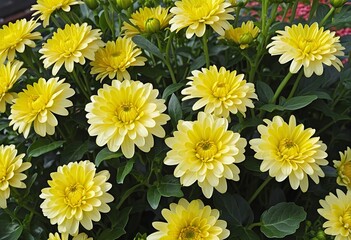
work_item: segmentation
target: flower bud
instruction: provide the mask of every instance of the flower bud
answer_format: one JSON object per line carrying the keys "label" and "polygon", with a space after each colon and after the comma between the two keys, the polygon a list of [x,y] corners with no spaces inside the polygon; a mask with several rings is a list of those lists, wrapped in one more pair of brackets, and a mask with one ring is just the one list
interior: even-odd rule
{"label": "flower bud", "polygon": [[116,3],[118,7],[122,9],[126,9],[130,7],[132,5],[133,1],[134,0],[116,0]]}
{"label": "flower bud", "polygon": [[93,10],[97,8],[99,4],[97,0],[84,0],[84,2],[87,6],[89,9]]}
{"label": "flower bud", "polygon": [[228,0],[229,3],[234,7],[244,7],[246,4],[247,3],[246,0]]}
{"label": "flower bud", "polygon": [[347,1],[345,0],[330,0],[330,4],[335,8],[338,8],[343,6]]}
{"label": "flower bud", "polygon": [[159,31],[161,26],[160,25],[160,21],[158,19],[154,18],[149,18],[145,23],[145,32],[150,33],[154,33]]}
{"label": "flower bud", "polygon": [[244,45],[248,44],[247,45],[251,43],[252,43],[253,39],[254,39],[251,33],[247,32],[240,36],[239,43],[240,44],[246,44]]}

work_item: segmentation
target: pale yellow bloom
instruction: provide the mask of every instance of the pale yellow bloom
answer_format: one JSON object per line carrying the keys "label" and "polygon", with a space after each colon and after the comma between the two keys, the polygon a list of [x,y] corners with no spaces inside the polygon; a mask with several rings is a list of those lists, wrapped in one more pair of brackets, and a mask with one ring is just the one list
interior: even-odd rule
{"label": "pale yellow bloom", "polygon": [[65,68],[68,72],[72,72],[74,67],[74,63],[78,63],[82,65],[86,63],[86,58],[90,60],[94,60],[95,53],[98,49],[104,45],[103,41],[101,39],[100,35],[102,34],[100,30],[96,29],[92,30],[91,26],[87,25],[87,23],[83,23],[82,25],[76,24],[72,24],[70,25],[66,24],[64,29],[58,29],[57,32],[54,32],[52,38],[47,41],[39,51],[39,52],[44,55],[39,58],[44,59],[43,63],[45,68],[49,68],[50,66],[54,64],[52,71],[52,74],[55,76],[64,63]]}
{"label": "pale yellow bloom", "polygon": [[31,11],[36,11],[31,15],[35,16],[36,15],[40,15],[39,17],[43,22],[43,26],[46,27],[49,23],[50,17],[51,15],[54,11],[62,9],[63,11],[68,12],[71,10],[71,5],[80,4],[84,3],[80,0],[37,0],[37,4],[33,5],[32,6]]}
{"label": "pale yellow bloom", "polygon": [[40,32],[33,32],[35,28],[37,28],[40,24],[33,20],[28,21],[25,19],[20,19],[14,23],[10,22],[8,25],[4,25],[0,30],[0,63],[2,63],[7,59],[10,61],[14,60],[16,53],[16,51],[20,53],[24,52],[26,46],[33,48],[36,46],[34,41],[42,38]]}
{"label": "pale yellow bloom", "polygon": [[[122,30],[125,34],[126,36],[131,37],[143,33],[149,33],[150,30],[147,26],[149,21],[156,22],[156,29],[154,25],[155,30],[157,30],[157,25],[160,31],[161,30],[165,28],[169,25],[169,21],[172,16],[171,14],[168,14],[168,9],[159,6],[155,8],[149,8],[147,7],[141,8],[131,15],[131,17],[129,20],[132,24],[125,22],[123,23]],[[153,32],[157,32],[155,31],[150,31]]]}
{"label": "pale yellow bloom", "polygon": [[190,39],[194,34],[198,37],[202,37],[206,30],[206,25],[211,26],[215,32],[216,32],[220,35],[224,35],[224,30],[230,27],[228,20],[233,20],[234,16],[229,14],[235,10],[229,6],[232,5],[224,0],[182,0],[175,2],[175,7],[171,8],[170,12],[176,15],[170,20],[171,28],[171,32],[176,31],[177,32],[184,28],[187,28],[186,33],[186,38]]}
{"label": "pale yellow bloom", "polygon": [[349,147],[343,152],[345,153],[339,152],[340,156],[340,161],[335,160],[333,161],[334,165],[334,166],[337,170],[337,175],[338,173],[337,179],[337,183],[342,186],[346,186],[348,190],[351,190],[351,148]]}
{"label": "pale yellow bloom", "polygon": [[36,133],[43,137],[47,135],[53,135],[55,131],[55,126],[57,126],[58,122],[54,114],[65,116],[69,115],[66,108],[73,105],[71,101],[66,99],[74,95],[74,91],[68,83],[64,83],[64,79],[60,80],[58,78],[50,78],[47,82],[44,78],[40,78],[36,84],[26,86],[28,87],[19,93],[17,98],[13,100],[14,103],[11,107],[11,114],[9,118],[11,121],[9,125],[16,131],[17,129],[19,133],[23,133],[24,137],[27,138],[31,128],[32,124],[34,124],[34,129]]}
{"label": "pale yellow bloom", "polygon": [[336,192],[336,196],[332,193],[326,196],[325,200],[320,200],[319,202],[322,207],[317,210],[320,215],[327,220],[322,226],[327,229],[324,230],[327,235],[333,236],[335,240],[351,240],[351,205],[350,207],[351,199],[351,192],[347,190],[346,194],[337,188]]}
{"label": "pale yellow bloom", "polygon": [[146,240],[192,240],[190,239],[199,240],[222,240],[228,238],[230,233],[226,228],[228,224],[223,220],[219,220],[220,213],[217,209],[213,209],[209,206],[204,204],[200,199],[189,202],[183,198],[179,200],[178,204],[174,203],[170,203],[170,209],[163,209],[161,213],[164,218],[165,218],[166,222],[153,222],[152,225],[158,231],[148,236]]}
{"label": "pale yellow bloom", "polygon": [[27,162],[23,162],[23,158],[26,154],[21,154],[17,155],[17,151],[14,145],[6,145],[8,146],[1,145],[0,148],[0,208],[7,208],[7,200],[10,195],[10,186],[16,188],[24,188],[27,186],[22,181],[28,177],[22,172],[31,167],[31,163]]}
{"label": "pale yellow bloom", "polygon": [[162,126],[170,119],[169,116],[162,113],[167,109],[163,99],[157,99],[158,94],[158,90],[153,88],[152,84],[148,83],[144,84],[138,81],[128,80],[121,82],[117,80],[113,80],[111,85],[104,84],[103,88],[99,89],[97,94],[91,97],[91,103],[87,104],[85,109],[88,113],[87,115],[89,126],[88,131],[91,136],[97,136],[96,140],[97,146],[102,146],[106,144],[110,151],[115,152],[121,147],[123,155],[128,158],[133,157],[135,150],[135,145],[144,152],[149,152],[154,145],[153,135],[162,138],[166,135]]}
{"label": "pale yellow bloom", "polygon": [[181,100],[184,100],[195,98],[200,98],[193,106],[193,110],[197,110],[205,106],[204,112],[212,113],[217,116],[228,118],[230,113],[235,114],[239,111],[244,117],[247,107],[253,108],[252,99],[257,99],[254,86],[252,83],[247,83],[243,74],[239,74],[235,71],[227,71],[223,66],[218,70],[216,66],[210,66],[209,69],[204,68],[200,71],[196,70],[191,72],[193,76],[187,78],[192,81],[187,82],[190,87],[184,89],[181,93],[186,96]]}
{"label": "pale yellow bloom", "polygon": [[72,238],[72,240],[93,240],[93,238],[89,237],[88,236],[88,235],[84,233],[81,233],[77,235]]}
{"label": "pale yellow bloom", "polygon": [[17,81],[24,73],[27,69],[25,68],[21,68],[23,64],[23,62],[18,61],[14,61],[12,62],[8,62],[5,64],[1,64],[0,62],[0,113],[1,113],[5,112],[6,108],[6,103],[12,104],[12,100],[16,97],[16,93],[12,92],[9,92],[13,86]]}
{"label": "pale yellow bloom", "polygon": [[174,132],[174,137],[167,138],[165,141],[167,146],[171,148],[163,162],[167,165],[176,165],[174,172],[174,176],[180,178],[180,183],[185,186],[189,186],[197,182],[206,198],[211,198],[214,188],[221,193],[227,192],[227,184],[226,179],[239,181],[239,169],[235,164],[244,161],[245,157],[244,153],[247,142],[244,138],[240,138],[240,134],[228,130],[228,121],[224,118],[218,118],[210,114],[199,112],[197,120],[193,122],[189,121],[179,121],[177,127],[177,131]]}
{"label": "pale yellow bloom", "polygon": [[275,116],[272,121],[266,119],[262,120],[268,125],[259,125],[257,129],[261,136],[260,138],[252,139],[250,142],[251,147],[256,153],[254,157],[262,161],[260,169],[263,172],[269,171],[269,176],[274,177],[279,183],[289,177],[290,186],[294,189],[300,187],[303,192],[306,192],[308,188],[308,175],[317,185],[319,182],[319,177],[324,177],[324,173],[320,166],[324,166],[328,164],[326,151],[327,147],[318,137],[312,137],[316,130],[309,128],[305,129],[303,124],[296,125],[296,119],[292,114],[287,124],[280,116]]}
{"label": "pale yellow bloom", "polygon": [[284,31],[281,30],[277,31],[278,35],[273,37],[271,43],[267,45],[269,53],[273,56],[280,55],[279,62],[282,64],[292,61],[290,65],[290,73],[296,73],[303,67],[305,77],[309,77],[314,73],[318,75],[323,74],[323,64],[330,66],[334,66],[339,72],[343,64],[336,56],[344,56],[343,50],[345,49],[340,43],[339,37],[335,37],[335,32],[331,32],[328,30],[324,31],[323,27],[319,28],[318,23],[314,23],[310,26],[306,25],[303,26],[301,23],[297,25],[292,25],[292,27],[286,26]]}
{"label": "pale yellow bloom", "polygon": [[116,41],[108,41],[105,47],[98,50],[95,54],[95,60],[90,63],[92,67],[90,74],[98,74],[96,79],[101,81],[108,76],[111,80],[117,76],[117,80],[130,79],[130,75],[127,69],[134,66],[144,66],[147,60],[145,57],[139,56],[142,53],[140,48],[129,38],[123,37],[124,38],[119,37]]}
{"label": "pale yellow bloom", "polygon": [[77,235],[80,223],[86,230],[90,230],[94,227],[92,221],[98,222],[101,218],[101,212],[106,213],[110,211],[110,207],[106,204],[114,200],[113,196],[107,193],[113,185],[107,182],[110,176],[108,171],[104,170],[97,173],[95,165],[89,161],[87,161],[71,162],[67,165],[58,167],[57,171],[50,174],[52,180],[48,181],[49,187],[42,189],[40,197],[45,201],[40,205],[44,215],[50,219],[51,224],[57,224],[59,233],[66,233],[72,235]]}
{"label": "pale yellow bloom", "polygon": [[242,27],[233,28],[233,26],[226,30],[224,36],[221,37],[227,39],[225,40],[231,41],[240,46],[241,50],[242,49],[248,48],[250,43],[252,43],[255,38],[257,38],[259,31],[260,31],[258,27],[254,26],[254,24],[251,20],[247,22],[243,22],[241,26]]}
{"label": "pale yellow bloom", "polygon": [[49,233],[49,236],[48,240],[68,240],[68,234],[66,233],[60,234],[56,232],[57,233],[52,234],[54,233]]}

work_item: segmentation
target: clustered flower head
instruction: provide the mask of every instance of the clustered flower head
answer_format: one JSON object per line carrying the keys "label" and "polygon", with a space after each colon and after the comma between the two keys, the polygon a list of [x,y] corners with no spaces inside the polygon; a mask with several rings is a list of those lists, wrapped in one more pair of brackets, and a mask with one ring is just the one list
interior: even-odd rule
{"label": "clustered flower head", "polygon": [[31,163],[27,162],[23,162],[23,158],[26,154],[21,154],[17,155],[17,151],[14,145],[0,145],[0,208],[7,208],[7,200],[10,195],[10,187],[17,188],[24,188],[27,186],[22,181],[26,179],[27,177],[23,172],[31,167]]}
{"label": "clustered flower head", "polygon": [[67,116],[68,114],[67,108],[73,105],[71,101],[67,99],[75,94],[74,90],[70,88],[70,84],[64,82],[65,78],[61,80],[57,77],[46,80],[42,77],[32,85],[27,85],[27,89],[24,89],[23,92],[18,93],[18,97],[13,100],[14,103],[11,107],[11,114],[8,118],[11,120],[9,125],[16,131],[17,129],[19,133],[23,133],[24,137],[27,138],[33,123],[34,129],[36,133],[43,137],[47,135],[53,135],[55,131],[55,126],[57,126],[58,122],[54,114],[63,116]]}
{"label": "clustered flower head", "polygon": [[8,62],[5,64],[1,64],[0,62],[0,113],[2,113],[6,111],[6,103],[11,104],[12,104],[12,100],[16,97],[16,93],[12,92],[9,92],[13,86],[21,76],[25,73],[27,69],[25,68],[21,68],[23,64],[23,62],[17,61],[16,60],[12,62]]}
{"label": "clustered flower head", "polygon": [[125,79],[130,80],[130,75],[127,70],[129,68],[135,66],[144,66],[147,60],[145,57],[139,56],[142,52],[133,41],[129,38],[123,37],[124,38],[119,37],[116,41],[108,41],[105,47],[98,49],[95,55],[95,60],[90,63],[92,67],[90,74],[98,74],[96,79],[101,81],[107,76],[111,79],[116,78],[121,81]]}
{"label": "clustered flower head", "polygon": [[[65,233],[60,234],[56,232],[57,233],[49,233],[49,237],[48,240],[69,240],[69,234]],[[93,238],[89,237],[88,236],[88,235],[84,233],[81,233],[73,237],[72,240],[93,240]]]}
{"label": "clustered flower head", "polygon": [[101,218],[101,213],[106,213],[110,211],[110,207],[106,205],[114,200],[113,196],[107,192],[112,188],[112,185],[106,181],[109,179],[110,175],[107,169],[96,173],[96,168],[94,164],[87,160],[78,162],[71,162],[67,165],[59,166],[56,172],[50,174],[52,180],[48,181],[49,187],[42,189],[40,197],[45,201],[40,205],[44,215],[50,219],[51,224],[57,224],[59,233],[66,233],[74,236],[78,234],[79,225],[81,224],[85,229],[90,230],[94,227],[92,221],[98,222]]}
{"label": "clustered flower head", "polygon": [[31,11],[36,11],[31,15],[35,16],[36,15],[40,15],[39,17],[43,22],[43,27],[45,27],[50,24],[49,23],[50,17],[53,12],[54,14],[54,11],[62,9],[63,11],[68,12],[71,10],[71,5],[81,4],[84,3],[80,0],[37,0],[37,4],[33,5],[32,6]]}
{"label": "clustered flower head", "polygon": [[167,165],[176,165],[174,172],[175,177],[180,178],[180,183],[185,186],[191,186],[196,180],[206,198],[210,198],[213,193],[213,188],[222,193],[227,192],[227,179],[238,181],[240,169],[235,164],[244,161],[245,158],[244,153],[247,142],[244,138],[240,138],[240,134],[228,130],[228,121],[224,118],[218,118],[210,114],[200,112],[196,121],[178,121],[177,130],[173,133],[174,137],[167,138],[165,141],[167,146],[171,148],[163,162]]}
{"label": "clustered flower head", "polygon": [[317,75],[323,75],[323,64],[329,66],[334,66],[339,72],[343,65],[338,56],[344,56],[343,50],[345,49],[340,43],[339,37],[335,37],[335,32],[331,32],[328,30],[324,31],[323,27],[319,28],[318,23],[314,23],[310,26],[306,24],[304,26],[300,23],[297,25],[292,25],[292,27],[286,26],[284,31],[280,30],[276,32],[280,34],[272,38],[273,41],[267,45],[269,53],[273,56],[280,55],[279,62],[282,64],[292,61],[290,65],[290,73],[297,73],[303,66],[304,76],[309,77],[314,73]]}
{"label": "clustered flower head", "polygon": [[337,170],[337,183],[342,186],[346,186],[348,190],[351,190],[351,148],[349,147],[343,152],[345,153],[340,152],[340,160],[333,160],[334,166]]}
{"label": "clustered flower head", "polygon": [[335,196],[333,193],[331,193],[325,197],[325,199],[318,201],[322,207],[317,210],[320,215],[327,220],[327,221],[322,224],[325,229],[325,233],[332,236],[335,236],[334,240],[347,240],[351,239],[351,208],[350,204],[351,200],[351,191],[344,192],[338,189],[337,188]]}
{"label": "clustered flower head", "polygon": [[319,137],[312,137],[316,130],[309,128],[305,129],[303,124],[296,125],[296,119],[292,114],[287,124],[281,116],[276,116],[271,120],[266,119],[262,120],[268,125],[259,125],[257,129],[261,136],[258,138],[250,140],[251,148],[256,152],[254,157],[262,161],[259,169],[263,172],[269,171],[269,176],[274,177],[279,183],[289,177],[290,186],[294,189],[300,187],[303,192],[306,192],[308,188],[308,175],[317,185],[319,182],[319,177],[324,177],[324,173],[320,166],[328,165],[326,150],[326,145],[321,141]]}
{"label": "clustered flower head", "polygon": [[86,63],[86,58],[90,60],[94,60],[95,53],[98,49],[104,45],[103,41],[101,39],[100,35],[102,34],[100,30],[94,29],[86,23],[84,23],[81,25],[77,24],[66,24],[64,29],[59,28],[53,35],[52,38],[47,40],[47,41],[39,51],[39,52],[44,55],[39,58],[44,59],[43,63],[45,68],[49,68],[53,64],[52,74],[55,76],[63,65],[68,72],[72,72],[74,68],[74,63],[78,63],[82,65]]}
{"label": "clustered flower head", "polygon": [[247,83],[243,74],[239,74],[235,71],[229,71],[222,67],[218,70],[215,65],[208,68],[210,69],[202,68],[202,71],[196,70],[192,71],[192,76],[187,78],[191,80],[186,84],[190,87],[183,89],[181,93],[186,96],[181,100],[185,100],[195,98],[200,98],[193,106],[193,110],[197,110],[203,107],[205,107],[204,111],[208,113],[212,113],[217,116],[228,118],[230,113],[235,114],[240,112],[244,117],[247,107],[253,108],[254,107],[252,99],[257,99],[254,86],[252,83]]}
{"label": "clustered flower head", "polygon": [[149,83],[144,84],[138,81],[128,80],[121,82],[117,80],[113,80],[111,85],[104,84],[103,88],[99,89],[97,95],[91,96],[91,103],[86,105],[85,110],[88,112],[86,116],[90,125],[88,131],[91,136],[97,136],[96,142],[99,147],[107,144],[108,149],[113,152],[119,151],[120,146],[125,157],[129,158],[133,157],[135,150],[135,145],[144,152],[149,152],[154,144],[153,135],[162,138],[166,135],[162,125],[166,124],[170,117],[162,112],[167,109],[163,99],[157,99],[158,91]]}
{"label": "clustered flower head", "polygon": [[194,34],[198,37],[202,37],[205,33],[207,25],[211,26],[212,29],[220,35],[224,35],[224,30],[230,28],[230,24],[227,20],[233,20],[234,16],[229,14],[235,10],[232,8],[230,3],[223,0],[205,0],[201,1],[195,0],[183,0],[175,2],[175,7],[170,8],[170,12],[174,14],[173,18],[170,21],[171,26],[170,30],[178,32],[183,28],[187,28],[186,33],[186,38],[190,39]]}
{"label": "clustered flower head", "polygon": [[209,206],[204,204],[200,199],[194,200],[189,203],[186,199],[182,198],[178,203],[171,203],[169,209],[163,209],[161,213],[164,218],[165,218],[166,222],[153,222],[153,227],[158,231],[148,236],[146,240],[187,240],[192,239],[215,240],[222,240],[227,238],[230,233],[228,229],[226,229],[227,225],[226,221],[219,219],[220,214],[217,209],[213,209]]}
{"label": "clustered flower head", "polygon": [[156,32],[160,30],[165,29],[169,24],[170,18],[171,20],[172,15],[168,13],[168,9],[164,8],[160,6],[155,7],[157,8],[151,8],[147,7],[141,8],[131,15],[131,18],[129,19],[130,23],[126,22],[123,23],[122,30],[127,37],[132,37],[139,34],[150,33]]}
{"label": "clustered flower head", "polygon": [[225,40],[231,41],[238,45],[241,49],[245,49],[249,47],[249,46],[258,35],[260,31],[258,27],[254,26],[254,24],[251,20],[247,22],[243,22],[241,26],[242,27],[233,28],[233,26],[226,30],[224,36],[221,37],[227,39]]}
{"label": "clustered flower head", "polygon": [[40,32],[33,32],[40,24],[33,20],[20,19],[14,23],[10,22],[8,25],[4,25],[0,30],[0,63],[4,63],[6,59],[10,61],[14,60],[16,53],[16,51],[20,53],[24,52],[26,46],[31,47],[29,48],[34,48],[36,45],[34,41],[42,38]]}

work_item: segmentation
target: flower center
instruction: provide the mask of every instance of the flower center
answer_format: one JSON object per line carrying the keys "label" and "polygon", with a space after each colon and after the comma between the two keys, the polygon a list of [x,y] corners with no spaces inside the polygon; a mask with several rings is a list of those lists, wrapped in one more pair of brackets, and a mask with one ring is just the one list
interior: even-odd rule
{"label": "flower center", "polygon": [[344,228],[349,230],[350,232],[351,224],[351,209],[349,206],[345,211],[343,215],[339,217],[341,218],[339,219],[341,223],[342,223]]}
{"label": "flower center", "polygon": [[71,36],[67,37],[67,38],[63,40],[63,44],[62,48],[64,51],[65,52],[64,57],[71,57],[74,52],[75,52],[77,45],[76,38],[75,40],[74,36]]}
{"label": "flower center", "polygon": [[202,141],[196,144],[196,157],[200,159],[204,162],[207,162],[212,161],[216,154],[218,150],[216,145],[215,145],[213,141],[205,140]]}
{"label": "flower center", "polygon": [[188,227],[182,229],[178,237],[178,240],[198,240],[202,239],[200,235],[201,235],[201,231],[196,227],[192,226],[188,226]]}
{"label": "flower center", "polygon": [[65,203],[71,207],[73,208],[78,207],[85,203],[85,189],[81,184],[77,183],[65,188]]}
{"label": "flower center", "polygon": [[136,120],[140,118],[139,115],[139,113],[137,109],[134,105],[130,103],[125,103],[127,104],[122,104],[116,111],[116,115],[119,121],[124,122],[122,123],[128,124],[132,123]]}
{"label": "flower center", "polygon": [[32,109],[35,110],[40,111],[45,109],[47,104],[47,101],[46,101],[44,96],[32,95],[30,97],[31,101],[32,100],[30,104],[31,104]]}
{"label": "flower center", "polygon": [[299,42],[298,40],[298,44],[301,51],[301,53],[304,57],[308,57],[310,55],[314,55],[318,49],[318,47],[317,43],[314,39],[302,38]]}
{"label": "flower center", "polygon": [[7,172],[5,166],[0,166],[0,183],[1,183],[6,180],[6,174]]}
{"label": "flower center", "polygon": [[284,160],[294,160],[299,154],[299,146],[294,142],[291,139],[285,138],[281,140],[279,144],[278,149],[280,157]]}
{"label": "flower center", "polygon": [[348,162],[344,164],[342,170],[342,175],[346,177],[350,180],[351,180],[351,162]]}
{"label": "flower center", "polygon": [[215,97],[222,101],[226,100],[228,97],[228,91],[229,87],[227,83],[224,81],[219,81],[214,84],[212,88],[213,94]]}

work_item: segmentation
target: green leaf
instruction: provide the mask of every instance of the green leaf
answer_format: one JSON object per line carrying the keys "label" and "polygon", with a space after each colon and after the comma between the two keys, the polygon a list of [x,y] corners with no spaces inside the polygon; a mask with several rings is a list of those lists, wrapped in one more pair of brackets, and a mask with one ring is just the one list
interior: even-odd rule
{"label": "green leaf", "polygon": [[274,94],[274,93],[271,87],[266,83],[262,81],[257,81],[256,86],[257,93],[258,95],[258,99],[262,102],[267,103],[273,98]]}
{"label": "green leaf", "polygon": [[78,141],[68,143],[70,144],[65,144],[61,158],[63,163],[73,162],[74,161],[81,160],[84,155],[84,154],[88,152],[89,142],[88,140],[84,142]]}
{"label": "green leaf", "polygon": [[257,240],[261,239],[259,237],[253,230],[245,228],[246,227],[240,226],[236,226],[232,228],[229,228],[231,233],[231,237],[236,237],[231,239],[246,240]]}
{"label": "green leaf", "polygon": [[178,121],[181,119],[182,119],[182,110],[181,105],[178,99],[175,94],[172,94],[168,105],[168,112],[172,122],[173,126],[177,126]]}
{"label": "green leaf", "polygon": [[272,112],[276,110],[282,111],[285,109],[282,106],[273,104],[266,104],[262,106],[258,109],[263,110],[268,112]]}
{"label": "green leaf", "polygon": [[199,69],[206,64],[205,56],[203,55],[200,56],[194,60],[190,67],[190,71],[196,70]]}
{"label": "green leaf", "polygon": [[181,190],[181,186],[178,179],[176,178],[172,175],[165,175],[161,180],[161,182],[157,188],[157,189],[161,195],[161,196],[168,197],[173,197],[171,196],[177,197],[181,197],[183,196],[183,192]]}
{"label": "green leaf", "polygon": [[66,141],[57,141],[50,143],[49,144],[47,140],[42,140],[40,139],[32,144],[28,149],[28,157],[38,157],[44,154],[54,150],[60,147]]}
{"label": "green leaf", "polygon": [[156,46],[151,42],[147,39],[139,35],[132,37],[133,42],[141,48],[151,53],[159,58],[163,61],[165,61],[164,56]]}
{"label": "green leaf", "polygon": [[182,83],[175,83],[173,84],[172,84],[166,87],[162,95],[162,98],[166,100],[168,97],[169,96],[183,87],[185,85]]}
{"label": "green leaf", "polygon": [[106,229],[98,236],[97,240],[113,240],[117,239],[126,233],[126,232],[123,228],[115,227],[117,228],[110,229]]}
{"label": "green leaf", "polygon": [[126,176],[130,173],[133,168],[135,160],[133,159],[128,159],[127,161],[122,163],[120,167],[117,169],[117,173],[116,180],[118,184],[122,184],[123,183]]}
{"label": "green leaf", "polygon": [[283,105],[283,108],[286,110],[295,110],[300,109],[308,105],[318,98],[316,95],[307,95],[305,96],[299,96],[288,99]]}
{"label": "green leaf", "polygon": [[261,217],[261,222],[262,224],[260,228],[261,232],[268,238],[282,238],[288,235],[295,233],[298,228],[300,224],[306,217],[306,213],[302,207],[298,206],[294,203],[290,203],[282,202],[272,207],[264,212]]}
{"label": "green leaf", "polygon": [[161,195],[156,186],[152,186],[148,189],[147,194],[147,200],[150,205],[152,209],[157,209],[158,206],[161,198]]}
{"label": "green leaf", "polygon": [[107,148],[103,148],[97,155],[95,159],[95,165],[98,166],[104,161],[106,160],[118,158],[123,155],[121,152],[112,152],[106,147]]}
{"label": "green leaf", "polygon": [[10,217],[5,214],[0,212],[0,240],[15,240],[19,239],[21,235],[23,230],[23,226],[14,221],[12,221]]}
{"label": "green leaf", "polygon": [[126,233],[125,228],[127,224],[129,219],[129,215],[132,209],[133,208],[129,207],[121,210],[121,211],[110,213],[109,216],[112,224],[112,228],[106,229],[98,236],[97,240],[113,240],[117,239]]}

